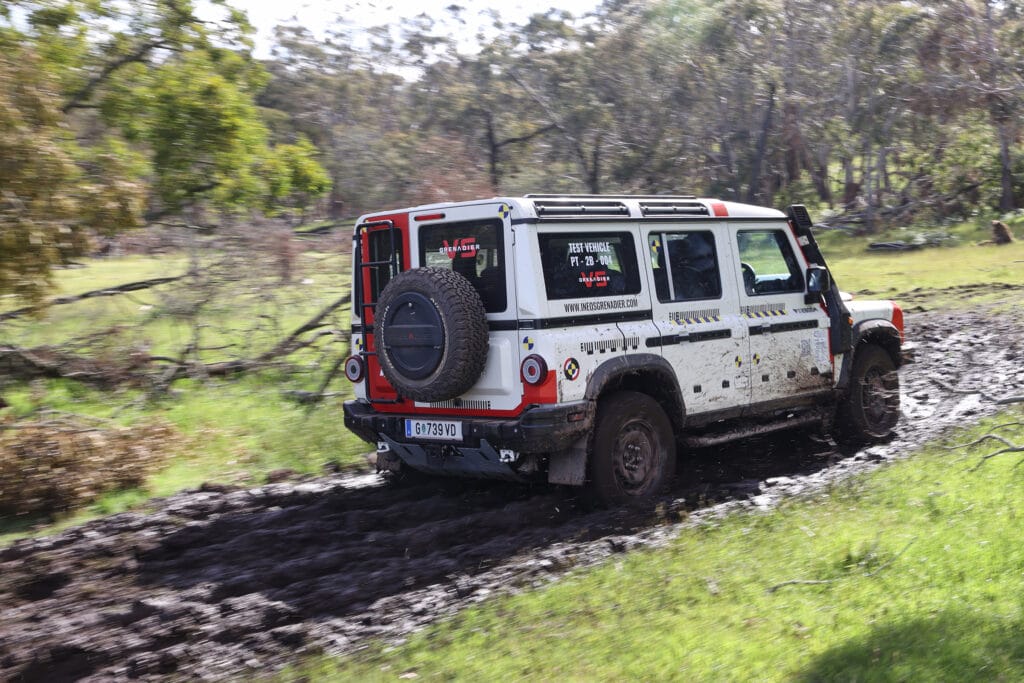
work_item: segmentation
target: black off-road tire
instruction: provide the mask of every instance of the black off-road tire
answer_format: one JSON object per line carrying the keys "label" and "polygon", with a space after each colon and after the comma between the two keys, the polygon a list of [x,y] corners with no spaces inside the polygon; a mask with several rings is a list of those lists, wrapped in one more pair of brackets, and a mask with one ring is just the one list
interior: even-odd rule
{"label": "black off-road tire", "polygon": [[898,421],[900,413],[899,378],[894,361],[886,350],[874,344],[868,344],[855,351],[848,392],[837,409],[836,432],[839,441],[854,445],[881,441],[890,437]]}
{"label": "black off-road tire", "polygon": [[377,303],[374,323],[379,361],[385,377],[403,397],[425,402],[445,401],[461,395],[476,383],[484,369],[488,350],[488,328],[484,306],[479,295],[468,280],[456,272],[438,268],[421,268],[403,272],[394,277],[383,290]]}
{"label": "black off-road tire", "polygon": [[613,505],[642,500],[663,492],[673,480],[676,467],[676,445],[670,421],[658,402],[646,394],[630,391],[620,391],[602,399],[598,405],[589,468],[589,479],[593,495],[602,505]]}

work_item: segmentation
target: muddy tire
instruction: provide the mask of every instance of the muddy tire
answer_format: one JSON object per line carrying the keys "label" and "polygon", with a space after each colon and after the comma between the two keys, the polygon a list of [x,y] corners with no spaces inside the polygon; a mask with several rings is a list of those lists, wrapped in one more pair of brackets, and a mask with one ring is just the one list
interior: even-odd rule
{"label": "muddy tire", "polygon": [[840,441],[853,444],[876,442],[890,437],[900,415],[899,379],[894,362],[888,352],[876,345],[870,344],[857,350],[853,362],[849,389],[838,410],[836,424],[837,435]]}
{"label": "muddy tire", "polygon": [[676,448],[670,421],[657,401],[645,394],[629,391],[624,391],[610,395],[598,404],[592,450],[589,464],[590,484],[594,497],[600,504],[613,505],[645,499],[664,491],[673,479],[676,465]]}
{"label": "muddy tire", "polygon": [[379,361],[385,377],[402,396],[424,402],[445,401],[461,395],[474,385],[483,371],[488,351],[488,328],[484,307],[479,295],[467,279],[455,272],[438,268],[420,268],[397,274],[381,293],[376,309],[375,323]]}

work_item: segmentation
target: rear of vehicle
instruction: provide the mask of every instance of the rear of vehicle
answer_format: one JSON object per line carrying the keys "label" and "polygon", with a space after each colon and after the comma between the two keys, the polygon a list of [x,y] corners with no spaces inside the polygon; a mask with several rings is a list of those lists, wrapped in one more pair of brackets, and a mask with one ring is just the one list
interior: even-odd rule
{"label": "rear of vehicle", "polygon": [[472,203],[437,205],[361,218],[354,232],[352,338],[354,354],[346,363],[346,374],[355,384],[355,400],[345,403],[345,425],[362,438],[378,445],[378,463],[387,470],[407,466],[430,473],[520,480],[538,470],[538,454],[567,446],[589,427],[589,421],[570,421],[567,415],[581,406],[559,405],[553,374],[531,351],[531,335],[520,333],[516,286],[516,228],[512,218],[524,210],[513,200],[496,199]]}

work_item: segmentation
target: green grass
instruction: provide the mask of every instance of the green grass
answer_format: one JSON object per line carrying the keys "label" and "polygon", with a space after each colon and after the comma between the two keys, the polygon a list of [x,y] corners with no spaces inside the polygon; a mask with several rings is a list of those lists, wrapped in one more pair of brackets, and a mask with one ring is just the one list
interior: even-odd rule
{"label": "green grass", "polygon": [[840,287],[859,296],[883,298],[913,299],[917,302],[926,301],[930,308],[968,305],[973,302],[998,302],[1008,297],[1007,292],[994,288],[987,291],[983,286],[972,292],[954,292],[948,288],[997,283],[1024,286],[1024,239],[1007,246],[976,246],[973,242],[953,247],[937,247],[905,252],[866,252],[867,240],[831,234],[822,239],[822,249]]}
{"label": "green grass", "polygon": [[[34,319],[23,318],[11,323],[0,323],[0,341],[22,346],[60,343],[106,330],[102,350],[118,355],[132,349],[144,349],[151,354],[176,356],[192,342],[195,330],[188,312],[198,307],[198,316],[194,318],[200,325],[200,345],[213,351],[205,352],[206,361],[261,352],[348,290],[350,264],[344,255],[307,253],[299,255],[296,273],[289,283],[281,283],[267,264],[240,262],[228,268],[212,286],[183,281],[123,295],[90,299],[67,305],[51,306]],[[134,257],[122,259],[87,259],[85,268],[60,270],[56,275],[57,295],[76,294],[108,286],[157,277],[180,275],[188,269],[187,259],[179,257],[144,258]],[[208,257],[199,269],[211,268],[215,258]],[[347,316],[347,307],[338,310],[337,316]]]}
{"label": "green grass", "polygon": [[[669,549],[632,553],[539,590],[489,601],[415,636],[399,648],[369,647],[358,656],[340,659],[318,658],[283,673],[281,680],[392,680],[411,672],[423,680],[915,681],[1024,680],[1024,546],[1020,542],[1021,517],[1024,513],[1024,472],[1014,466],[1021,456],[1005,455],[971,472],[983,450],[972,449],[967,457],[934,447],[914,457],[839,486],[815,498],[788,502],[774,512],[739,514],[682,533]],[[1024,428],[1000,432],[1024,443]],[[796,580],[820,583],[772,586]],[[979,431],[958,435],[961,443]]]}

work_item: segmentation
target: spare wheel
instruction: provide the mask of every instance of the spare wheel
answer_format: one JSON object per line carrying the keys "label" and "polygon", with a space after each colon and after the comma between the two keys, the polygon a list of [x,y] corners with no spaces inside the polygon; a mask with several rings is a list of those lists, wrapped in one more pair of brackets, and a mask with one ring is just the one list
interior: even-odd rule
{"label": "spare wheel", "polygon": [[386,378],[402,396],[424,402],[440,402],[461,395],[474,385],[483,371],[488,349],[488,329],[484,306],[478,293],[467,279],[454,271],[438,268],[419,268],[397,274],[383,290],[376,307],[375,323],[379,362]]}

